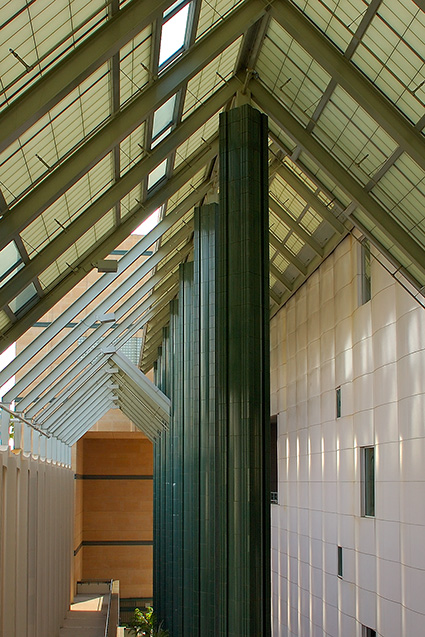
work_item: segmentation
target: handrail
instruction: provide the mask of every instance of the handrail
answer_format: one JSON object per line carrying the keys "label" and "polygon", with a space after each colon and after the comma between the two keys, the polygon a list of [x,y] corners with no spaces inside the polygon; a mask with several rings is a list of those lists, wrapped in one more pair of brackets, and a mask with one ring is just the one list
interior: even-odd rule
{"label": "handrail", "polygon": [[111,607],[112,599],[113,584],[113,580],[111,579],[109,583],[109,596],[107,614],[106,618],[105,627],[104,637],[108,637],[109,631],[109,623]]}
{"label": "handrail", "polygon": [[36,431],[44,436],[48,438],[51,438],[51,434],[41,429],[40,426],[36,425],[32,423],[28,420],[21,416],[19,412],[13,411],[8,408],[3,404],[0,401],[0,409],[4,410],[5,411],[10,415],[11,415],[31,427]]}

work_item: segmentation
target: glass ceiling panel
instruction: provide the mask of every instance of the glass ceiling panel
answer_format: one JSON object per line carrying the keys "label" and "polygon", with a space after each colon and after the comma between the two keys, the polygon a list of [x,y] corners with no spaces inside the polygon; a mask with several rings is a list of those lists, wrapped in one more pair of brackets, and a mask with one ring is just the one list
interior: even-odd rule
{"label": "glass ceiling panel", "polygon": [[10,320],[5,312],[3,311],[4,310],[0,311],[0,330],[2,330],[2,331],[10,324]]}
{"label": "glass ceiling panel", "polygon": [[48,243],[88,207],[112,182],[112,162],[111,153],[97,164],[64,194],[20,233],[30,258],[34,256]]}
{"label": "glass ceiling panel", "polygon": [[258,59],[256,69],[265,85],[279,98],[304,125],[308,124],[331,78],[327,72],[313,60],[313,59],[276,21],[272,20]]}
{"label": "glass ceiling panel", "polygon": [[14,201],[54,166],[78,143],[110,115],[109,78],[108,66],[105,64],[93,74],[48,114],[38,120],[36,124],[29,129],[0,156],[0,168],[1,180],[5,187],[4,195],[8,204],[12,205]]}
{"label": "glass ceiling panel", "polygon": [[344,51],[351,40],[353,35],[360,23],[369,3],[362,0],[294,0],[295,4],[330,38],[337,47]]}
{"label": "glass ceiling panel", "polygon": [[422,116],[425,103],[425,91],[423,83],[425,79],[425,48],[423,38],[423,34],[425,30],[425,22],[423,14],[415,4],[409,0],[408,2],[398,2],[396,8],[393,3],[383,2],[379,9],[378,14],[374,19],[363,37],[362,42],[353,58],[355,63],[397,106],[405,115],[415,123]]}
{"label": "glass ceiling panel", "polygon": [[230,78],[233,73],[242,38],[241,37],[236,40],[219,55],[207,65],[196,75],[188,82],[182,117],[183,121],[196,108],[200,106],[205,99],[217,88],[223,84],[223,80]]}
{"label": "glass ceiling panel", "polygon": [[236,6],[240,4],[244,0],[210,0],[201,2],[201,9],[198,24],[196,39],[197,40],[220,21],[224,16]]}
{"label": "glass ceiling panel", "polygon": [[186,158],[198,149],[213,135],[218,131],[219,119],[219,112],[218,112],[180,146],[176,150],[174,166],[175,170],[181,163],[186,162]]}
{"label": "glass ceiling panel", "polygon": [[139,127],[134,130],[131,134],[120,143],[120,162],[121,176],[122,176],[139,161],[142,159],[145,154],[144,148],[145,144],[145,123],[143,122]]}
{"label": "glass ceiling panel", "polygon": [[186,42],[189,10],[190,4],[186,4],[183,8],[165,22],[162,27],[159,57],[159,66],[163,67],[167,61],[175,57],[178,52],[182,50]]}
{"label": "glass ceiling panel", "polygon": [[354,102],[341,89],[336,91],[324,109],[313,131],[313,135],[321,140],[324,145],[335,154],[346,167],[363,183],[367,183],[369,180],[393,153],[397,146],[395,142]]}
{"label": "glass ceiling panel", "polygon": [[77,42],[83,40],[107,18],[107,11],[104,0],[92,0],[88,3],[84,0],[57,0],[53,3],[49,0],[39,0],[29,3],[22,12],[16,0],[11,3],[16,11],[12,16],[1,7],[1,27],[3,47],[0,52],[0,66],[2,70],[1,86],[4,91],[1,107],[4,107],[19,94],[20,90],[28,86],[48,67],[57,63]]}
{"label": "glass ceiling panel", "polygon": [[144,88],[148,82],[150,76],[149,72],[152,38],[152,29],[150,25],[145,29],[120,50],[120,102],[122,107],[132,96]]}

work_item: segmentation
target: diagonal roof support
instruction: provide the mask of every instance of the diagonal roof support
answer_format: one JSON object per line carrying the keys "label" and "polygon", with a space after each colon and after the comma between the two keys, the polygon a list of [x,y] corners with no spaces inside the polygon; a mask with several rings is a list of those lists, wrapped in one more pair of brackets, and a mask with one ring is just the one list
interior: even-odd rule
{"label": "diagonal roof support", "polygon": [[130,2],[78,46],[50,70],[46,71],[23,95],[15,100],[0,116],[0,153],[20,135],[45,114],[100,66],[115,54],[134,37],[161,15],[172,4],[172,0],[163,0],[154,3],[138,2]]}
{"label": "diagonal roof support", "polygon": [[93,383],[99,387],[104,381],[108,381],[115,375],[108,372],[107,366],[103,366],[95,372],[88,375],[80,376],[72,387],[60,397],[61,400],[55,401],[54,406],[49,405],[50,409],[43,411],[38,420],[44,427],[47,427],[56,420],[61,418],[72,405],[76,402],[80,403],[85,397],[87,391],[87,387],[91,386]]}
{"label": "diagonal roof support", "polygon": [[[301,145],[303,149],[339,186],[366,214],[373,223],[386,233],[388,237],[415,265],[425,275],[425,251],[397,222],[346,170],[327,150],[308,133],[305,129],[273,95],[257,80],[252,80],[250,84],[251,93],[255,102],[268,112],[270,117],[297,143]],[[350,219],[356,224],[355,216],[351,214]]]}
{"label": "diagonal roof support", "polygon": [[[238,82],[235,77],[217,91],[180,124],[159,144],[155,147],[154,151],[138,162],[92,204],[76,218],[61,232],[22,269],[7,283],[0,290],[0,307],[2,307],[21,292],[33,279],[45,269],[98,221],[117,203],[172,152],[201,127],[205,121],[211,117],[227,103],[238,87]],[[184,164],[191,166],[190,157]]]}
{"label": "diagonal roof support", "polygon": [[97,132],[86,141],[22,199],[0,220],[0,250],[13,239],[13,235],[26,227],[84,175],[89,170],[112,150],[115,145],[125,138],[143,121],[182,86],[244,32],[246,28],[264,13],[265,9],[262,0],[250,0],[241,4],[186,53],[173,64],[157,80],[152,83]]}
{"label": "diagonal roof support", "polygon": [[390,103],[378,89],[341,53],[330,42],[289,0],[276,0],[272,5],[272,15],[280,24],[338,83],[398,144],[406,152],[425,170],[425,141],[422,134],[414,128],[395,106]]}

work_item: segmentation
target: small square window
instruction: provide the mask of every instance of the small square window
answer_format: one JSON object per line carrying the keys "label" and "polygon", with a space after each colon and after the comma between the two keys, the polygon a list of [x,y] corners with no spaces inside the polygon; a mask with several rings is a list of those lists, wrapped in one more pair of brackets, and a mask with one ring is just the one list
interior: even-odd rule
{"label": "small square window", "polygon": [[337,419],[341,417],[341,387],[337,387],[336,390],[336,417]]}
{"label": "small square window", "polygon": [[371,447],[361,447],[361,470],[362,474],[361,479],[361,515],[364,517],[375,517],[375,462],[374,453],[375,449],[372,445]]}
{"label": "small square window", "polygon": [[338,546],[338,576],[342,578],[343,576],[343,560],[342,547],[340,546]]}

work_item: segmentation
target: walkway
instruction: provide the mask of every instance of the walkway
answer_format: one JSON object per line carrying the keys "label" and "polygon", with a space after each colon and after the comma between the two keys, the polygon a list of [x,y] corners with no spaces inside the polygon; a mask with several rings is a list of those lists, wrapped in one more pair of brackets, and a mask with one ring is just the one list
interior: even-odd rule
{"label": "walkway", "polygon": [[75,596],[74,602],[68,612],[62,627],[60,630],[59,637],[104,637],[106,619],[108,604],[108,595],[96,594],[79,594]]}

